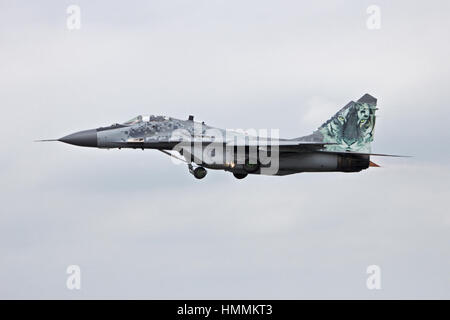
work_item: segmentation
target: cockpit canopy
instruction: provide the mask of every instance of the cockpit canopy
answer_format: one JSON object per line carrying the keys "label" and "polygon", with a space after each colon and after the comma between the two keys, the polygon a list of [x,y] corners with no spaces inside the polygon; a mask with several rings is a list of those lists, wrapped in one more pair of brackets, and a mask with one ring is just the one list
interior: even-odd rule
{"label": "cockpit canopy", "polygon": [[139,115],[123,123],[125,125],[131,125],[143,122],[154,121],[162,121],[169,120],[169,117],[164,116],[146,115]]}

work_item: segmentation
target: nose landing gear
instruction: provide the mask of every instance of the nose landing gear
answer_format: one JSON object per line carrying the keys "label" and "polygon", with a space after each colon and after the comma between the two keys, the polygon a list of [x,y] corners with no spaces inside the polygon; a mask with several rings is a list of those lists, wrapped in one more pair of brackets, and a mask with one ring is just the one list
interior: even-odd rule
{"label": "nose landing gear", "polygon": [[201,167],[197,167],[196,169],[195,167],[193,174],[195,178],[199,179],[203,179],[207,174],[207,170],[205,168]]}
{"label": "nose landing gear", "polygon": [[195,168],[195,170],[192,165],[193,164],[188,164],[189,172],[197,179],[203,179],[207,174],[207,170],[203,167],[200,166]]}

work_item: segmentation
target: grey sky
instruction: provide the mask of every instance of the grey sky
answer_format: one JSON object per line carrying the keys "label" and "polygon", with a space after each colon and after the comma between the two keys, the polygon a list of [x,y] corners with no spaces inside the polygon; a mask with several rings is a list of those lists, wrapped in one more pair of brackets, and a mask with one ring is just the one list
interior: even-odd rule
{"label": "grey sky", "polygon": [[[136,1],[130,4],[119,1],[39,1],[0,1],[0,105],[2,111],[0,172],[1,176],[0,251],[0,298],[450,298],[450,216],[447,204],[450,193],[449,109],[450,53],[449,1],[323,1],[319,4],[283,1]],[[346,103],[368,92],[378,98],[379,109],[373,152],[414,155],[407,159],[376,158],[382,168],[373,168],[358,174],[300,174],[287,177],[249,177],[239,182],[227,173],[211,171],[203,181],[196,181],[183,166],[174,165],[164,154],[150,151],[84,149],[59,143],[37,144],[33,139],[56,138],[76,131],[124,121],[140,113],[165,114],[184,119],[189,113],[211,125],[227,128],[279,128],[282,137],[295,137],[310,133]],[[379,264],[382,271],[382,291],[368,291],[365,285],[367,265]],[[74,292],[65,288],[67,265],[79,264],[82,271],[82,289]],[[74,3],[81,7],[82,30],[69,32],[66,27],[66,7]],[[372,3],[381,7],[381,30],[366,29],[366,8]]]}

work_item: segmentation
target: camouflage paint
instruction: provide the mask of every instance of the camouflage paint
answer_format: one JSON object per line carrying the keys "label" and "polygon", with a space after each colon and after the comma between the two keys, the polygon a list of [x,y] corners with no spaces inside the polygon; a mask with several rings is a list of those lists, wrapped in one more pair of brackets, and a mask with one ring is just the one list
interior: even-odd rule
{"label": "camouflage paint", "polygon": [[[57,140],[80,146],[104,148],[122,148],[172,150],[179,151],[188,164],[189,171],[193,171],[192,161],[209,169],[220,169],[242,174],[252,173],[274,175],[283,175],[301,172],[341,171],[348,172],[356,172],[369,167],[369,157],[337,155],[333,152],[351,152],[370,153],[374,134],[376,104],[377,99],[367,94],[356,101],[350,102],[310,135],[294,139],[282,139],[272,134],[272,129],[269,138],[266,129],[261,133],[238,130],[228,130],[211,127],[203,123],[195,122],[191,115],[187,121],[164,116],[140,115],[124,123],[74,133]],[[253,151],[259,162],[259,168],[253,172],[245,166]],[[322,151],[335,151],[327,154]],[[270,172],[264,171],[267,167]],[[267,155],[267,161],[263,161]]]}

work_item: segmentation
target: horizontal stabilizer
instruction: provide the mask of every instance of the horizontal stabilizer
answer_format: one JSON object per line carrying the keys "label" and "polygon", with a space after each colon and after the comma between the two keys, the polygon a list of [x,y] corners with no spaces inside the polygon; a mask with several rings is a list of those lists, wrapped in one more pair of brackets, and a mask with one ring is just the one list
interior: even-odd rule
{"label": "horizontal stabilizer", "polygon": [[322,147],[326,145],[333,145],[336,143],[318,142],[307,141],[289,140],[253,140],[242,142],[240,141],[236,142],[232,140],[225,143],[227,147],[251,146],[260,146],[264,147],[277,146],[289,147],[308,146]]}
{"label": "horizontal stabilizer", "polygon": [[359,155],[376,156],[395,157],[410,157],[412,156],[400,155],[383,154],[371,153],[362,153],[356,152],[338,151],[333,151],[321,150],[317,152],[328,153],[336,154],[349,155]]}

